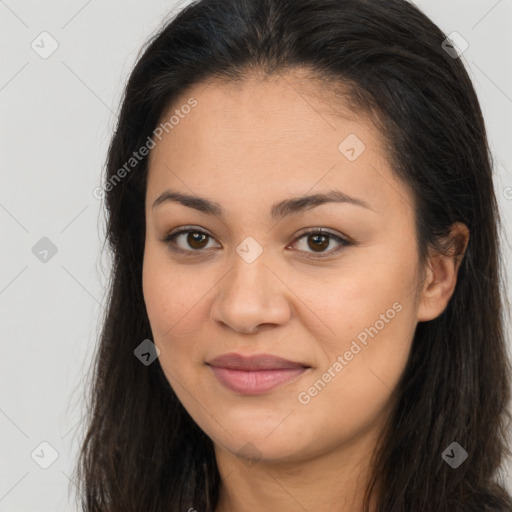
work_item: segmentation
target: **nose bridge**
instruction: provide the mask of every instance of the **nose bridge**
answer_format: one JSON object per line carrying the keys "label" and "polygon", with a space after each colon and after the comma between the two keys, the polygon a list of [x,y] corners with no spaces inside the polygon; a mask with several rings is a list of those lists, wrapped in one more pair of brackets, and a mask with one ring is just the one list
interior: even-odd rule
{"label": "nose bridge", "polygon": [[263,247],[253,240],[246,240],[237,247],[232,259],[232,269],[226,281],[224,290],[225,299],[232,299],[238,302],[243,301],[243,304],[252,307],[257,307],[268,300],[268,294],[275,293],[274,286],[269,282],[269,278],[272,274],[267,267],[270,262],[268,260],[268,251],[263,251]]}
{"label": "nose bridge", "polygon": [[245,332],[253,331],[258,325],[270,323],[276,324],[284,322],[289,316],[289,307],[282,289],[283,286],[270,269],[271,263],[268,258],[270,251],[264,251],[262,246],[249,237],[236,247],[232,260],[232,269],[221,283],[212,310],[213,319],[228,325],[233,329]]}

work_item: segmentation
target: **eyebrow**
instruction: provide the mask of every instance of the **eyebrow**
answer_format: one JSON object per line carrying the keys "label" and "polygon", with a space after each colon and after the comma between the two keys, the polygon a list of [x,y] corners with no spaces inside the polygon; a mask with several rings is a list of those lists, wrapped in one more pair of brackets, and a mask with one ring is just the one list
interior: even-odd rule
{"label": "eyebrow", "polygon": [[[274,220],[278,220],[290,215],[330,202],[351,204],[375,211],[362,199],[350,196],[338,190],[330,190],[323,193],[287,199],[274,204],[271,209],[271,216]],[[206,214],[213,215],[223,219],[224,215],[222,207],[217,203],[207,198],[185,194],[170,190],[166,190],[154,201],[152,209],[166,202],[177,202],[187,207],[195,209]]]}

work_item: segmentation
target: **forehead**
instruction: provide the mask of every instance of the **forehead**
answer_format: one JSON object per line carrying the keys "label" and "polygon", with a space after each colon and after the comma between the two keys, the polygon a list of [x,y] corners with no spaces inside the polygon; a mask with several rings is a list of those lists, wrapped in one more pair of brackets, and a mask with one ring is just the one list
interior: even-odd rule
{"label": "forehead", "polygon": [[[309,78],[304,72],[295,72],[282,75],[248,77],[237,82],[215,79],[194,85],[172,103],[162,117],[163,122],[186,105],[188,100],[193,97],[198,103],[189,114],[185,115],[173,129],[175,144],[179,145],[186,137],[188,145],[196,142],[203,150],[218,143],[233,148],[235,142],[246,142],[245,150],[250,151],[254,146],[265,147],[266,151],[279,150],[283,144],[299,150],[299,142],[315,142],[317,146],[319,137],[325,141],[323,149],[330,143],[337,150],[336,140],[347,130],[352,128],[373,145],[375,150],[381,151],[380,139],[371,122],[365,120],[361,112],[354,112],[348,105],[348,92],[345,88],[344,96],[335,96],[330,87],[316,79]],[[194,130],[194,140],[189,140],[190,130]],[[344,90],[339,86],[340,93]]]}
{"label": "forehead", "polygon": [[[377,208],[386,206],[386,194],[396,194],[400,185],[391,171],[381,136],[368,117],[359,115],[332,94],[323,93],[321,83],[296,75],[288,74],[265,79],[254,77],[237,83],[214,81],[195,85],[175,100],[162,117],[163,122],[175,114],[179,120],[162,138],[151,151],[149,164],[148,195],[154,197],[168,186],[186,192],[210,196],[234,197],[233,192],[246,195],[255,194],[274,197],[293,194],[301,195],[317,187],[337,188],[349,194],[361,196],[363,192]],[[184,108],[192,97],[197,103],[192,109]]]}

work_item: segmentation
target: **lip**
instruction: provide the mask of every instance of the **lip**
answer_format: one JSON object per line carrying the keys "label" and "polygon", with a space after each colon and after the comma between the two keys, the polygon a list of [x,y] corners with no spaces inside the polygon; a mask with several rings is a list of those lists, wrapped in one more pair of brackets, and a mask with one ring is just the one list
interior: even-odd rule
{"label": "lip", "polygon": [[310,368],[308,365],[288,360],[268,354],[245,356],[234,353],[229,353],[217,357],[206,363],[210,368],[219,382],[232,391],[245,395],[254,395],[267,392],[296,379]]}

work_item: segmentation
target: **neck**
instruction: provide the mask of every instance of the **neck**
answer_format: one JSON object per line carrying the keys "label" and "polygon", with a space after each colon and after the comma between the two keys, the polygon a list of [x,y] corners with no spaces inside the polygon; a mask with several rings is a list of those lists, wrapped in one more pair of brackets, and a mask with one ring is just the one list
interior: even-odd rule
{"label": "neck", "polygon": [[[357,441],[351,440],[349,445],[337,446],[328,453],[306,458],[284,461],[260,460],[250,464],[220,446],[215,445],[216,458],[221,478],[218,506],[214,512],[252,512],[256,510],[264,510],[270,512],[296,512],[300,510],[320,512],[364,512],[363,502],[371,466],[371,457],[376,443],[368,443],[368,439],[361,438]],[[374,512],[376,505],[372,498],[369,511]]]}

